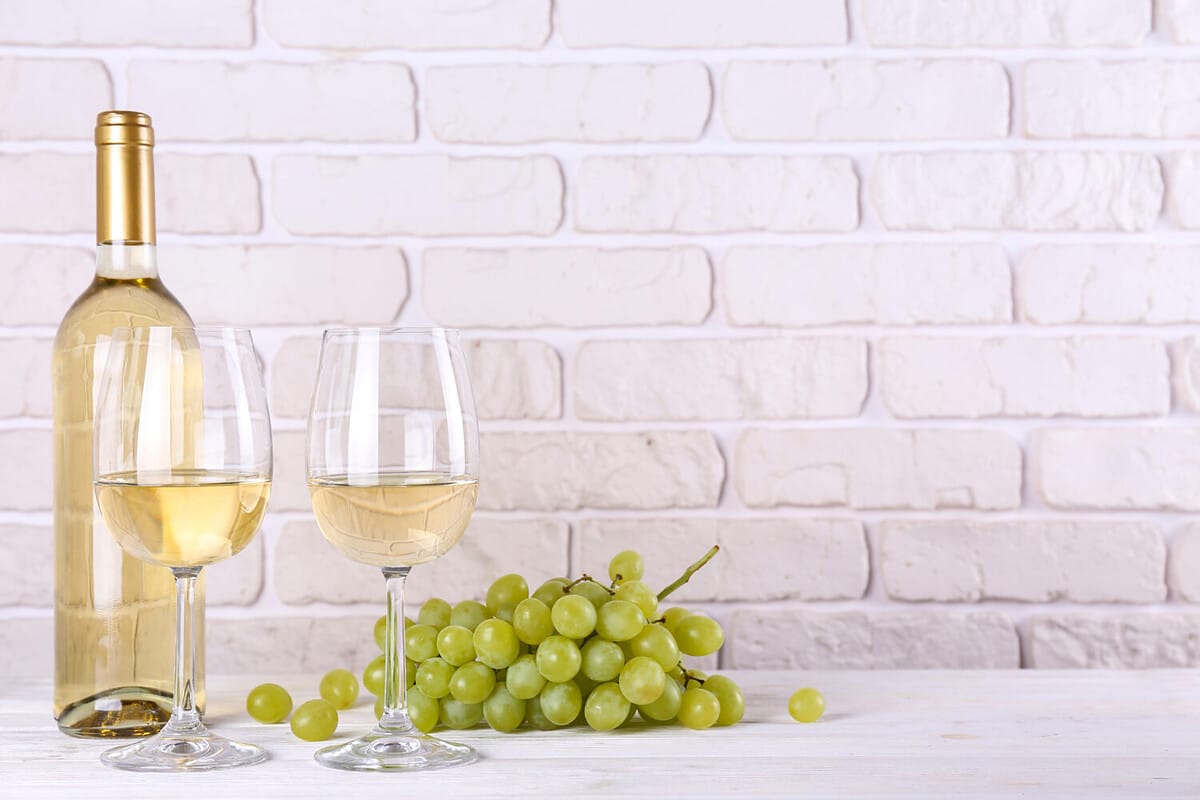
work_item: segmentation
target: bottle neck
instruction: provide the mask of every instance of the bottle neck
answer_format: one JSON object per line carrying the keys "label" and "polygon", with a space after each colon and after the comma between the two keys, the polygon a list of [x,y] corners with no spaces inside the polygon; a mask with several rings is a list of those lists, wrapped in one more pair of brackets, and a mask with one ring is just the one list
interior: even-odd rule
{"label": "bottle neck", "polygon": [[98,244],[152,245],[156,242],[154,180],[151,133],[149,127],[126,130],[129,126],[104,126],[97,129],[97,240]]}
{"label": "bottle neck", "polygon": [[96,277],[118,280],[132,280],[158,277],[156,246],[152,244],[100,244],[97,248]]}

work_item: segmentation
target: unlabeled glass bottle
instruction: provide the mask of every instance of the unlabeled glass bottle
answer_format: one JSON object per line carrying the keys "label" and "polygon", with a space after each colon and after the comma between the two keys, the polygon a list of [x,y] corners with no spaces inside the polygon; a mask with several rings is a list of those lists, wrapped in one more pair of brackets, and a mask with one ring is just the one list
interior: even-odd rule
{"label": "unlabeled glass bottle", "polygon": [[[54,714],[61,730],[74,736],[111,738],[147,735],[157,732],[171,715],[174,645],[174,585],[170,570],[127,556],[106,529],[94,502],[92,449],[96,380],[102,372],[111,331],[122,326],[191,326],[189,315],[159,280],[156,260],[153,159],[154,134],[148,115],[130,111],[105,111],[98,116],[94,139],[97,147],[97,262],[95,278],[68,311],[57,333],[53,354],[55,494],[55,673]],[[203,674],[197,676],[198,699],[203,697]],[[197,631],[197,646],[202,649],[203,631]]]}

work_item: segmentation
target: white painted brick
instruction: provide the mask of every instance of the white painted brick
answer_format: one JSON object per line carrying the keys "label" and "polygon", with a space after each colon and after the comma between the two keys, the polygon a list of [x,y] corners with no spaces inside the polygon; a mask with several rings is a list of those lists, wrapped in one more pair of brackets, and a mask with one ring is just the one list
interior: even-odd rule
{"label": "white painted brick", "polygon": [[723,459],[712,434],[706,431],[659,431],[642,433],[538,432],[496,432],[481,434],[481,471],[479,508],[491,510],[568,510],[582,508],[643,509],[716,507],[725,473]]}
{"label": "white painted brick", "polygon": [[[561,399],[562,367],[560,357],[550,345],[538,340],[468,340],[464,344],[479,416],[484,419],[558,419],[562,412]],[[272,412],[281,417],[307,417],[312,388],[315,383],[321,342],[315,338],[289,338],[280,347],[272,368]]]}
{"label": "white painted brick", "polygon": [[428,314],[442,324],[464,327],[518,328],[547,326],[590,327],[620,325],[697,324],[705,320],[711,308],[712,276],[706,253],[698,247],[685,246],[674,248],[603,249],[586,247],[488,249],[438,248],[424,250],[422,271],[423,305]]}
{"label": "white painted brick", "polygon": [[662,518],[583,520],[577,533],[581,571],[603,579],[610,558],[623,549],[636,549],[646,558],[646,580],[656,591],[666,587],[713,544],[720,544],[721,552],[664,603],[671,605],[694,601],[836,600],[861,599],[869,579],[869,554],[861,522],[845,519],[820,519]]}
{"label": "white painted brick", "polygon": [[263,12],[267,36],[286,46],[351,50],[381,48],[426,49],[508,48],[533,49],[540,48],[550,34],[551,0],[491,0],[483,4],[472,0],[408,0],[398,3],[391,0],[342,0],[334,4],[323,0],[265,0]]}
{"label": "white painted brick", "polygon": [[25,678],[46,681],[53,673],[53,620],[48,617],[0,617],[0,675],[8,680]]}
{"label": "white painted brick", "polygon": [[[51,607],[54,601],[54,536],[52,527],[41,525],[12,524],[0,524],[0,579],[0,606],[28,606]],[[6,674],[0,668],[0,675]]]}
{"label": "white painted brick", "polygon": [[545,156],[454,158],[439,155],[342,157],[307,155],[286,155],[275,157],[273,171],[274,213],[291,234],[429,235],[476,234],[550,234],[559,227],[562,215],[563,180],[556,160]]}
{"label": "white painted brick", "polygon": [[1122,152],[1027,151],[1000,153],[963,152],[890,154],[877,157],[868,193],[886,228],[897,230],[988,230],[1143,231],[1152,228],[1162,204],[1163,182],[1158,162],[1151,154]]}
{"label": "white painted brick", "polygon": [[1166,415],[1171,409],[1171,365],[1163,341],[1142,337],[1083,337],[1053,338],[1010,336],[989,338],[963,337],[912,337],[883,339],[880,349],[882,396],[890,412],[901,418],[1019,416],[1053,416],[1116,417]]}
{"label": "white painted brick", "polygon": [[1017,668],[1020,664],[1019,638],[1009,618],[994,612],[931,612],[867,613],[856,611],[827,613],[785,607],[736,609],[730,616],[725,664],[733,668],[764,669],[806,669]]}
{"label": "white painted brick", "polygon": [[153,109],[156,128],[164,139],[210,141],[293,141],[300,140],[409,142],[415,140],[415,89],[408,66],[379,62],[291,63],[258,61],[237,64],[213,61],[133,61],[128,67],[129,102],[133,107]]}
{"label": "white painted brick", "polygon": [[1171,544],[1171,551],[1167,571],[1167,578],[1172,594],[1185,601],[1193,603],[1200,602],[1200,526],[1196,523],[1189,523],[1174,533]]}
{"label": "white painted brick", "polygon": [[259,181],[251,157],[239,155],[197,155],[169,153],[156,156],[156,217],[159,231],[176,233],[248,234],[259,232],[261,225],[261,209],[259,199]]}
{"label": "white painted brick", "polygon": [[723,118],[733,139],[755,141],[976,139],[1005,137],[1009,126],[1009,82],[1003,66],[997,62],[971,59],[871,61],[860,58],[829,61],[733,62],[723,74],[721,91]]}
{"label": "white painted brick", "polygon": [[694,420],[857,416],[868,391],[867,341],[848,337],[780,338],[763,339],[631,340],[597,340],[582,342],[576,353],[573,374],[575,414],[580,419],[605,421],[671,419]]}
{"label": "white painted brick", "polygon": [[568,46],[580,48],[620,46],[659,48],[774,46],[841,44],[847,40],[847,22],[842,0],[807,0],[801,3],[781,3],[776,0],[655,0],[557,0],[556,5],[557,29]]}
{"label": "white painted brick", "polygon": [[[27,140],[50,139],[90,139],[95,123],[94,110],[112,107],[112,87],[108,72],[100,60],[85,60],[0,58],[0,139]],[[0,2],[0,18],[4,6]]]}
{"label": "white painted brick", "polygon": [[1022,319],[1039,324],[1107,323],[1175,324],[1200,321],[1200,273],[1194,266],[1200,262],[1200,248],[1188,246],[1157,246],[1110,244],[1040,245],[1029,250],[1017,266],[1016,283]]}
{"label": "white painted brick", "polygon": [[910,601],[969,601],[990,600],[1154,603],[1166,598],[1164,579],[1166,549],[1159,529],[1147,522],[1101,521],[1021,520],[994,522],[946,519],[884,522],[880,539],[880,573],[890,599]]}
{"label": "white painted brick", "polygon": [[796,232],[853,230],[858,224],[858,181],[850,160],[840,156],[807,157],[761,156],[597,156],[586,158],[579,169],[574,196],[575,227],[585,232],[652,232],[707,233],[746,231]]}
{"label": "white painted brick", "polygon": [[699,62],[656,64],[494,64],[435,67],[424,73],[425,118],[435,136],[445,142],[524,143],[559,140],[587,142],[694,141],[701,135],[709,116],[712,94],[707,67]]}
{"label": "white painted brick", "polygon": [[807,247],[730,247],[722,262],[720,282],[729,320],[736,325],[811,326],[850,323],[893,325],[982,323],[1008,322],[1012,318],[1010,276],[1004,250],[993,244],[838,244]]}
{"label": "white painted brick", "polygon": [[1037,431],[1033,438],[1034,478],[1046,502],[1056,508],[1099,509],[1139,509],[1200,510],[1200,464],[1194,456],[1200,447],[1200,428],[1166,428],[1064,429]]}
{"label": "white painted brick", "polygon": [[1187,229],[1200,229],[1200,201],[1195,196],[1194,188],[1200,180],[1200,154],[1195,151],[1187,151],[1170,155],[1165,160],[1166,190],[1166,210],[1171,220],[1180,227]]}
{"label": "white painted brick", "polygon": [[247,606],[256,602],[262,592],[264,569],[264,550],[263,537],[261,531],[243,551],[236,556],[207,567],[203,570],[205,602],[208,606],[231,605]]}
{"label": "white painted brick", "polygon": [[[274,430],[272,439],[274,462],[269,511],[312,511],[307,485],[305,435],[305,430]],[[311,387],[307,390],[300,388],[294,389],[306,397],[311,397]]]}
{"label": "white painted brick", "polygon": [[1200,43],[1200,7],[1191,0],[1156,0],[1155,13],[1156,28],[1174,42],[1180,44],[1193,44]]}
{"label": "white painted brick", "polygon": [[898,47],[915,46],[947,47],[1134,46],[1140,45],[1151,27],[1150,0],[964,0],[960,2],[931,2],[927,0],[861,0],[860,19],[868,42],[873,45]]}
{"label": "white painted brick", "polygon": [[52,463],[53,453],[51,431],[47,429],[20,429],[0,430],[0,484],[0,509],[22,511],[44,510],[52,508],[53,494],[53,482]]}
{"label": "white painted brick", "polygon": [[[164,279],[198,324],[272,325],[387,324],[395,320],[407,297],[407,268],[403,252],[397,247],[337,247],[317,245],[274,245],[190,247],[172,245],[159,247],[160,268]],[[236,291],[214,291],[214,287],[236,287]]]}
{"label": "white painted brick", "polygon": [[1173,365],[1173,396],[1176,407],[1195,413],[1200,412],[1200,338],[1191,337],[1171,343],[1171,357]]}
{"label": "white painted brick", "polygon": [[[404,594],[411,609],[430,597],[439,596],[453,603],[466,599],[482,600],[487,588],[497,577],[512,572],[524,574],[532,587],[551,577],[567,574],[567,523],[551,519],[503,520],[475,517],[460,542],[442,558],[414,568]],[[282,602],[299,606],[315,602],[344,603],[381,603],[383,599],[383,582],[379,569],[356,563],[341,554],[325,540],[314,522],[288,522],[276,548],[275,587]]]}
{"label": "white painted brick", "polygon": [[87,249],[41,245],[0,244],[0,325],[57,325],[76,297],[88,287],[94,270],[95,255]]}
{"label": "white painted brick", "polygon": [[1021,449],[1013,439],[998,431],[975,430],[819,429],[801,430],[749,429],[738,438],[734,458],[734,482],[741,500],[749,507],[809,506],[846,506],[859,509],[882,508],[938,509],[950,508],[1008,509],[1020,506],[1022,471]]}
{"label": "white painted brick", "polygon": [[107,0],[103,4],[85,0],[41,0],[31,3],[26,0],[0,0],[0,44],[58,45],[63,46],[134,46],[241,48],[248,47],[254,42],[253,0],[208,0],[201,4],[179,4],[167,13],[153,0]]}
{"label": "white painted brick", "polygon": [[1107,668],[1114,669],[1200,666],[1200,616],[1174,613],[1132,614],[1116,615],[1082,614],[1047,615],[1036,618],[1030,623],[1027,656],[1028,666],[1036,668]]}
{"label": "white painted brick", "polygon": [[[333,668],[347,668],[359,674],[379,652],[373,637],[374,622],[384,612],[381,593],[377,614],[329,617],[240,617],[209,616],[206,621],[206,667],[208,674],[228,674],[254,676],[257,681],[275,675],[301,673],[320,675]],[[316,678],[309,687],[291,687],[298,702],[317,695]]]}
{"label": "white painted brick", "polygon": [[[95,156],[45,152],[0,154],[0,183],[5,189],[0,195],[0,229],[5,231],[43,233],[95,232]],[[85,287],[78,287],[76,294]]]}
{"label": "white painted brick", "polygon": [[21,338],[17,339],[0,339],[0,372],[6,377],[0,385],[0,418],[29,416],[46,417],[51,416],[51,361],[52,339]]}

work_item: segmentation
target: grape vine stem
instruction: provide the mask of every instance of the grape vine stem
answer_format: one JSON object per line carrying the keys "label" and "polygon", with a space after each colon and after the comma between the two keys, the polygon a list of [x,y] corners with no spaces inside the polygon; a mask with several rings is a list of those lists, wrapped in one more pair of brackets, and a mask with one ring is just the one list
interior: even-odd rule
{"label": "grape vine stem", "polygon": [[687,568],[680,577],[663,589],[657,596],[660,602],[676,590],[688,582],[692,576],[700,569],[706,565],[720,550],[719,545],[714,545],[698,560]]}

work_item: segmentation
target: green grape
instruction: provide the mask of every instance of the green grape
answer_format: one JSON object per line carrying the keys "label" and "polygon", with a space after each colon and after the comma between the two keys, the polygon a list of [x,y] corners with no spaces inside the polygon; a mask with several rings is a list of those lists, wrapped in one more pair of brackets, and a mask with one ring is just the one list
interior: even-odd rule
{"label": "green grape", "polygon": [[600,682],[594,681],[584,675],[581,671],[573,680],[579,688],[582,696],[585,700],[590,694],[593,689],[600,685]]}
{"label": "green grape", "polygon": [[324,675],[319,684],[319,692],[320,696],[338,710],[349,708],[357,698],[359,693],[359,684],[354,674],[344,669],[334,669]]}
{"label": "green grape", "polygon": [[558,600],[551,610],[553,626],[558,633],[573,639],[584,639],[594,631],[597,618],[597,610],[587,598],[577,595],[566,595]]}
{"label": "green grape", "polygon": [[472,631],[483,621],[491,616],[483,604],[473,600],[464,600],[454,606],[451,613],[450,624],[464,627]]}
{"label": "green grape", "polygon": [[436,641],[437,652],[446,662],[456,667],[474,660],[476,655],[472,631],[464,626],[451,625],[441,629],[438,633]]}
{"label": "green grape", "polygon": [[600,607],[597,617],[596,630],[602,638],[616,642],[621,642],[634,638],[646,624],[646,617],[639,607],[633,603],[625,600],[613,600]]}
{"label": "green grape", "polygon": [[544,583],[531,595],[545,604],[549,608],[553,606],[556,601],[567,593],[567,588],[571,582],[564,578],[552,578]]}
{"label": "green grape", "polygon": [[788,710],[791,717],[798,722],[807,723],[815,722],[823,715],[825,708],[825,701],[823,695],[817,690],[813,688],[801,688],[791,695],[788,702]]}
{"label": "green grape", "polygon": [[483,621],[473,632],[473,643],[478,659],[492,669],[505,669],[521,654],[520,643],[512,625],[501,618]]}
{"label": "green grape", "polygon": [[638,656],[628,661],[622,669],[619,678],[619,685],[622,693],[630,702],[640,705],[651,703],[661,697],[667,682],[665,671],[655,660],[644,656]]}
{"label": "green grape", "polygon": [[384,707],[384,701],[382,696],[376,698],[373,708],[375,717],[378,720],[382,718]]}
{"label": "green grape", "polygon": [[513,615],[513,628],[521,642],[531,645],[536,645],[555,632],[550,608],[543,602],[535,597],[531,597],[524,600],[515,607]]}
{"label": "green grape", "polygon": [[631,580],[623,583],[617,587],[614,597],[619,600],[624,600],[632,602],[640,608],[647,619],[653,619],[656,615],[658,604],[657,594],[646,584],[640,580]]}
{"label": "green grape", "polygon": [[290,723],[291,730],[299,738],[306,741],[321,741],[330,738],[336,730],[338,723],[338,712],[328,701],[321,699],[308,700],[299,706],[293,714]]}
{"label": "green grape", "polygon": [[541,703],[541,711],[550,721],[558,725],[567,725],[571,723],[579,716],[582,706],[582,695],[578,686],[574,681],[568,680],[564,682],[548,683],[539,696]]}
{"label": "green grape", "polygon": [[491,614],[499,616],[500,611],[507,607],[511,611],[521,600],[526,599],[529,595],[528,585],[522,576],[515,574],[509,574],[499,578],[489,587],[486,597],[486,607]]}
{"label": "green grape", "polygon": [[544,687],[546,680],[538,670],[535,656],[531,654],[523,654],[507,669],[505,679],[505,686],[515,698],[525,700],[535,697]]}
{"label": "green grape", "polygon": [[677,716],[679,721],[687,727],[697,730],[711,728],[717,721],[720,714],[720,702],[713,693],[698,687],[692,687],[684,691]]}
{"label": "green grape", "polygon": [[686,677],[682,665],[678,664],[667,670],[667,675],[682,686],[686,683]]}
{"label": "green grape", "polygon": [[720,649],[724,640],[724,631],[718,622],[709,617],[697,615],[693,615],[684,619],[677,625],[674,635],[681,652],[687,655],[696,657],[709,655]]}
{"label": "green grape", "polygon": [[627,720],[631,706],[616,683],[608,682],[599,685],[588,694],[584,712],[587,723],[592,729],[599,731],[608,731],[617,728]]}
{"label": "green grape", "polygon": [[644,561],[641,554],[633,550],[625,550],[616,554],[609,563],[608,572],[610,579],[619,585],[627,581],[640,580],[644,577]]}
{"label": "green grape", "polygon": [[692,612],[682,607],[670,607],[663,614],[664,624],[667,630],[673,634],[680,621],[687,617],[692,615]]}
{"label": "green grape", "polygon": [[[411,722],[421,731],[427,733],[433,730],[439,720],[439,702],[425,694],[420,688],[414,687],[406,692],[406,709]],[[381,700],[378,705],[382,706]]]}
{"label": "green grape", "polygon": [[482,703],[464,703],[451,696],[446,696],[439,701],[439,719],[448,728],[459,730],[470,728],[477,724],[483,719]]}
{"label": "green grape", "polygon": [[646,656],[651,658],[661,665],[665,670],[670,669],[678,665],[680,661],[680,650],[673,636],[668,632],[664,626],[657,624],[650,624],[643,627],[636,637],[629,641],[631,651],[636,656]]}
{"label": "green grape", "polygon": [[548,719],[542,711],[539,696],[535,696],[526,700],[526,721],[533,727],[539,730],[553,730],[559,726]]}
{"label": "green grape", "polygon": [[555,635],[547,638],[538,647],[536,653],[536,663],[540,674],[550,682],[563,682],[571,680],[580,670],[582,659],[580,650],[574,641],[566,637]]}
{"label": "green grape", "polygon": [[740,687],[731,679],[723,675],[713,675],[705,680],[703,688],[716,696],[720,705],[720,712],[716,725],[725,726],[734,724],[743,718],[745,710],[745,699]]}
{"label": "green grape", "polygon": [[472,662],[459,667],[453,674],[450,681],[450,693],[455,699],[468,704],[478,704],[483,702],[492,691],[496,683],[495,675],[492,669],[479,662]]}
{"label": "green grape", "polygon": [[612,594],[607,588],[593,580],[585,580],[574,585],[570,590],[570,594],[584,597],[589,600],[597,610],[607,602],[612,599]]}
{"label": "green grape", "polygon": [[410,659],[406,658],[405,660],[406,668],[405,672],[406,682],[406,686],[411,686],[415,685],[416,674],[420,665]]}
{"label": "green grape", "polygon": [[278,723],[287,717],[293,706],[293,701],[289,694],[283,687],[273,683],[264,683],[252,689],[247,696],[246,703],[246,710],[252,718],[261,723],[268,724]]}
{"label": "green grape", "polygon": [[407,630],[405,642],[406,656],[415,661],[419,662],[438,656],[437,642],[438,630],[431,625],[423,624],[417,624]]}
{"label": "green grape", "polygon": [[639,706],[639,712],[643,718],[656,722],[665,722],[675,719],[679,711],[683,694],[683,689],[677,681],[669,678],[665,683],[663,692],[658,699],[650,703]]}
{"label": "green grape", "polygon": [[422,605],[418,614],[417,623],[429,625],[439,630],[451,624],[451,617],[452,609],[448,602],[440,598],[431,598]]}
{"label": "green grape", "polygon": [[519,727],[524,719],[526,710],[526,700],[515,698],[504,685],[497,685],[483,704],[483,712],[485,720],[495,730],[502,732],[510,732]]}
{"label": "green grape", "polygon": [[381,651],[385,649],[386,623],[386,615],[379,617],[374,626],[374,639],[378,647]]}
{"label": "green grape", "polygon": [[362,677],[362,684],[372,695],[381,696],[384,690],[385,670],[385,655],[380,655],[371,660],[364,670]]}
{"label": "green grape", "polygon": [[416,686],[429,698],[435,700],[442,698],[450,692],[450,681],[455,672],[455,666],[438,656],[421,663],[415,677]]}
{"label": "green grape", "polygon": [[625,663],[625,657],[619,645],[601,638],[595,637],[585,643],[581,651],[582,659],[581,671],[589,679],[598,682],[604,682],[616,679]]}

